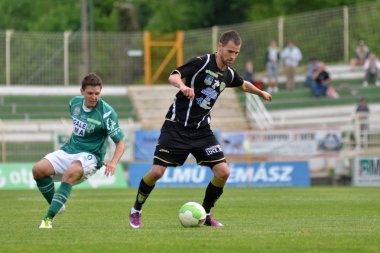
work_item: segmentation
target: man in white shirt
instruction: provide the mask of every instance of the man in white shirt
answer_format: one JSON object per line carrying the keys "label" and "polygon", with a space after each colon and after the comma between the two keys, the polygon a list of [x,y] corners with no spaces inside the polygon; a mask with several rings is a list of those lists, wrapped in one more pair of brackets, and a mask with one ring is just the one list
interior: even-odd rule
{"label": "man in white shirt", "polygon": [[281,54],[281,58],[284,60],[286,76],[287,76],[286,90],[290,91],[294,89],[296,69],[299,63],[299,62],[302,58],[302,54],[299,48],[295,46],[293,42],[289,40],[287,47],[283,50]]}

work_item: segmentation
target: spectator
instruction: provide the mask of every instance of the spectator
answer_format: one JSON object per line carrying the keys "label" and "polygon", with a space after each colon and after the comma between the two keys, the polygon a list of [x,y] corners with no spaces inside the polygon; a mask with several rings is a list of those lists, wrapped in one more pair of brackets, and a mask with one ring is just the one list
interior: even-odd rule
{"label": "spectator", "polygon": [[314,83],[313,81],[312,87],[312,91],[314,95],[314,96],[319,97],[325,97],[325,96],[333,98],[338,98],[339,96],[335,89],[334,88],[330,83],[331,79],[329,74],[325,69],[325,64],[322,62],[320,62],[316,71],[314,72],[313,77]]}
{"label": "spectator", "polygon": [[255,85],[255,86],[261,90],[263,90],[264,86],[264,84],[261,79],[261,78],[255,76],[254,66],[253,62],[249,61],[246,62],[245,70],[244,74],[243,79],[250,82]]}
{"label": "spectator", "polygon": [[377,58],[376,55],[372,54],[370,54],[369,58],[365,62],[363,67],[365,71],[365,78],[363,84],[364,87],[367,87],[370,80],[373,81],[375,81],[375,85],[378,86],[380,86],[380,63]]}
{"label": "spectator", "polygon": [[251,61],[247,61],[245,65],[245,70],[244,74],[243,79],[252,83],[254,83],[254,66],[252,62]]}
{"label": "spectator", "polygon": [[319,62],[317,58],[315,57],[311,57],[307,65],[308,73],[307,71],[306,78],[306,87],[310,89],[311,89],[313,84],[313,76],[314,72],[318,69]]}
{"label": "spectator", "polygon": [[359,127],[359,136],[358,136],[361,143],[361,147],[368,145],[368,141],[369,121],[369,113],[370,111],[364,97],[360,97],[358,103],[356,110],[356,115],[355,119],[358,121]]}
{"label": "spectator", "polygon": [[289,40],[287,47],[283,50],[281,54],[281,58],[284,60],[286,76],[287,77],[286,90],[290,91],[294,89],[295,81],[295,77],[296,69],[299,63],[299,62],[302,58],[302,54],[299,48],[295,46],[293,42]]}
{"label": "spectator", "polygon": [[361,112],[368,113],[369,111],[369,109],[364,97],[360,97],[358,103],[356,110],[357,113],[363,113]]}
{"label": "spectator", "polygon": [[269,45],[269,46],[266,51],[265,56],[265,61],[267,73],[268,82],[268,86],[269,86],[267,91],[271,93],[272,92],[278,92],[278,74],[279,66],[280,54],[280,50],[277,46],[277,42],[274,40],[272,40]]}
{"label": "spectator", "polygon": [[359,44],[357,48],[355,50],[355,58],[351,59],[350,63],[351,65],[352,70],[354,70],[358,67],[362,67],[367,59],[368,59],[370,52],[369,48],[366,45],[364,41],[365,40],[359,40]]}

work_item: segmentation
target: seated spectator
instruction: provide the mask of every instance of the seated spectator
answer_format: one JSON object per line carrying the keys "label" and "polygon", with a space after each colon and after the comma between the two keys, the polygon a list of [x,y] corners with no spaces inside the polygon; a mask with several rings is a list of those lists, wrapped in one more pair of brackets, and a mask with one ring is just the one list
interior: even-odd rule
{"label": "seated spectator", "polygon": [[263,90],[264,86],[264,84],[260,77],[255,77],[254,69],[254,65],[251,61],[247,61],[246,63],[245,70],[243,77],[243,79],[250,82],[255,85],[255,86],[261,90]]}
{"label": "seated spectator", "polygon": [[278,92],[278,74],[279,68],[280,54],[280,50],[277,46],[277,42],[274,40],[272,40],[269,45],[265,53],[265,64],[267,73],[268,83],[268,90],[266,90],[270,93],[274,92]]}
{"label": "seated spectator", "polygon": [[363,39],[359,41],[359,45],[355,50],[355,58],[351,59],[351,67],[353,70],[357,68],[358,67],[362,67],[367,59],[368,59],[370,52],[369,48],[366,45]]}
{"label": "seated spectator", "polygon": [[320,62],[316,71],[314,72],[313,77],[312,91],[315,97],[326,97],[337,98],[340,96],[339,95],[334,88],[330,83],[331,79],[329,74],[325,69],[325,64],[322,62]]}
{"label": "seated spectator", "polygon": [[254,81],[254,67],[252,62],[251,61],[247,61],[245,65],[245,71],[243,77],[243,79],[252,83],[253,85]]}
{"label": "seated spectator", "polygon": [[374,81],[376,86],[380,86],[380,63],[377,58],[376,55],[372,54],[370,54],[369,59],[365,62],[363,67],[365,71],[365,76],[363,84],[364,87],[367,87],[369,81]]}
{"label": "seated spectator", "polygon": [[312,78],[313,79],[312,90],[314,96],[318,97],[322,97],[326,96],[328,88],[330,84],[330,79],[331,81],[329,74],[325,69],[324,62],[319,62],[318,67],[314,72]]}
{"label": "seated spectator", "polygon": [[313,84],[313,75],[316,70],[317,70],[319,63],[318,59],[315,57],[311,57],[307,65],[307,69],[308,69],[306,76],[306,87],[310,89],[311,89]]}

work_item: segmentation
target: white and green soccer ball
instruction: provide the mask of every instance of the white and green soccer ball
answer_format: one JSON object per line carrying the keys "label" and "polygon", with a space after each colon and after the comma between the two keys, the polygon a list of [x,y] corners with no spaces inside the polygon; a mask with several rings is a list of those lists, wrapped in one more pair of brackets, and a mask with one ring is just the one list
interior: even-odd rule
{"label": "white and green soccer ball", "polygon": [[189,202],[187,203],[186,203],[180,208],[179,213],[179,219],[181,224],[185,227],[195,227],[203,225],[205,221],[206,217],[206,212],[202,205],[198,203],[194,202]]}

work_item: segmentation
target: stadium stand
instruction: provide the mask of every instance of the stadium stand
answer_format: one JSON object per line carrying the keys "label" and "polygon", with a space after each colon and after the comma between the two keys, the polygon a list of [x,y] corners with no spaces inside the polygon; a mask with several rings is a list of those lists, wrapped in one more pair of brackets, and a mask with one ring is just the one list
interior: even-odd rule
{"label": "stadium stand", "polygon": [[[326,71],[330,73],[332,81],[333,80],[348,80],[363,79],[365,75],[364,69],[360,68],[358,68],[354,70],[352,70],[350,65],[344,64],[336,64],[334,65],[327,65],[326,67]],[[297,74],[295,78],[296,82],[305,82],[306,70],[305,72],[304,66],[302,66],[297,70]],[[280,83],[285,83],[286,81],[286,76],[284,75],[280,75],[278,79]],[[263,80],[266,84],[267,82],[267,77],[265,77],[265,73],[262,73],[259,75],[264,76]]]}
{"label": "stadium stand", "polygon": [[[321,127],[336,126],[343,126],[347,125],[352,124],[355,114],[356,104],[350,105],[329,106],[319,107],[313,107],[298,109],[293,109],[275,110],[271,111],[271,115],[273,119],[276,128],[286,128],[309,127],[313,127],[317,126]],[[380,103],[370,105],[371,113],[376,114],[380,114]]]}
{"label": "stadium stand", "polygon": [[[68,117],[68,112],[66,109],[69,101],[72,96],[63,95],[59,96],[33,96],[35,95],[23,96],[0,96],[0,114],[2,120],[11,119],[27,120],[36,119],[56,119]],[[136,119],[135,111],[128,96],[105,96],[103,97],[118,113],[120,118],[129,118]]]}

